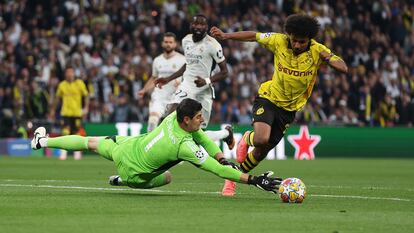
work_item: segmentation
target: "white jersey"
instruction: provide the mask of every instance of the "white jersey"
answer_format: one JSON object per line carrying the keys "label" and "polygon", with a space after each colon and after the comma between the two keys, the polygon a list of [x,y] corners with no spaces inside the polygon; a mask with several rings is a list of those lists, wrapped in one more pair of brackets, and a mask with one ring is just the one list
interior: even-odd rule
{"label": "white jersey", "polygon": [[[151,96],[151,100],[149,104],[149,109],[150,113],[157,113],[160,118],[165,114],[167,109],[167,105],[173,102],[173,98],[172,97],[176,91],[177,87],[180,83],[180,79],[177,78],[173,81],[169,82],[161,88],[155,86]],[[154,60],[152,68],[152,76],[156,78],[167,77],[171,75],[180,69],[185,63],[185,57],[181,53],[175,52],[175,54],[167,59],[163,54],[157,56]]]}
{"label": "white jersey", "polygon": [[197,88],[194,82],[197,79],[194,77],[198,76],[202,78],[210,78],[214,67],[213,68],[214,63],[222,63],[225,59],[222,48],[216,39],[208,35],[200,41],[195,43],[192,38],[192,34],[189,34],[183,38],[182,42],[182,46],[184,51],[184,55],[186,59],[186,69],[183,75],[183,81],[182,85],[186,86],[188,88],[194,88],[203,90],[209,88],[209,85],[206,85],[200,88]]}
{"label": "white jersey", "polygon": [[[152,67],[152,76],[156,78],[162,78],[168,77],[180,69],[185,63],[185,58],[182,54],[178,52],[174,52],[175,54],[167,59],[163,53],[155,58]],[[173,81],[169,82],[160,89],[159,87],[155,87],[153,92],[152,97],[156,98],[161,97],[171,97],[176,90],[176,88],[180,82],[179,77]]]}

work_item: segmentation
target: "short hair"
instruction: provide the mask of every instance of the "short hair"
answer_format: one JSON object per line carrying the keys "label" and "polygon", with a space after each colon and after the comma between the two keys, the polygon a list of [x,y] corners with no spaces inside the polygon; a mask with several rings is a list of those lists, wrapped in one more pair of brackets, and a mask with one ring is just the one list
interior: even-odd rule
{"label": "short hair", "polygon": [[177,39],[176,34],[175,34],[172,32],[166,32],[165,34],[164,32],[163,38],[166,37],[173,37],[176,42]]}
{"label": "short hair", "polygon": [[193,21],[197,18],[204,18],[205,19],[207,24],[209,23],[208,20],[208,18],[203,14],[196,14],[195,16],[194,14]]}
{"label": "short hair", "polygon": [[307,15],[301,14],[294,14],[287,17],[284,27],[284,29],[287,34],[291,34],[298,37],[308,37],[306,38],[312,39],[316,37],[318,33],[320,26],[316,18]]}
{"label": "short hair", "polygon": [[195,100],[188,98],[186,98],[180,102],[176,110],[177,114],[177,121],[181,124],[186,116],[192,118],[200,111],[201,111],[202,107],[201,103]]}
{"label": "short hair", "polygon": [[74,66],[73,66],[69,64],[69,66],[68,64],[65,68],[65,70],[74,69]]}

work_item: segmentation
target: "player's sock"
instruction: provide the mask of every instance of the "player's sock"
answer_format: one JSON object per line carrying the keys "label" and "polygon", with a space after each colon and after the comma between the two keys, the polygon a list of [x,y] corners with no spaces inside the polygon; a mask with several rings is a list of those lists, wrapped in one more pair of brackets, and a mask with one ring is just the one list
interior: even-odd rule
{"label": "player's sock", "polygon": [[67,135],[69,136],[64,136],[52,138],[48,138],[46,143],[47,145],[46,146],[50,148],[58,148],[68,150],[72,150],[76,151],[89,149],[88,148],[88,139],[89,138],[76,135]]}
{"label": "player's sock", "polygon": [[229,131],[225,129],[221,130],[215,131],[205,131],[205,132],[210,139],[214,141],[218,141],[225,138],[229,136]]}
{"label": "player's sock", "polygon": [[224,185],[222,191],[222,196],[234,196],[236,192],[236,182],[231,181],[229,180],[225,180]]}
{"label": "player's sock", "polygon": [[249,152],[245,160],[244,161],[240,166],[243,172],[247,173],[257,166],[259,163],[259,161],[255,159],[252,152]]}
{"label": "player's sock", "polygon": [[69,153],[65,150],[61,149],[60,151],[59,160],[66,160],[67,158],[67,153]]}
{"label": "player's sock", "polygon": [[254,147],[253,139],[254,137],[255,132],[253,131],[251,132],[244,137],[243,138],[245,141],[249,146],[253,146]]}
{"label": "player's sock", "polygon": [[77,160],[81,160],[82,158],[82,151],[74,151],[74,159]]}

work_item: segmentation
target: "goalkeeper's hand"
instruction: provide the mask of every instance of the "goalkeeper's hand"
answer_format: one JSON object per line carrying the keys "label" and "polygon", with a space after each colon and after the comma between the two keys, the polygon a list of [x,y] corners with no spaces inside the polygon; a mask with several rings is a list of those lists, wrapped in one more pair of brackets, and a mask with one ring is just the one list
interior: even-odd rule
{"label": "goalkeeper's hand", "polygon": [[248,182],[248,184],[253,185],[265,191],[273,192],[273,193],[277,194],[280,185],[283,179],[279,177],[270,177],[274,174],[273,173],[272,171],[268,171],[258,176],[255,176],[249,175]]}
{"label": "goalkeeper's hand", "polygon": [[233,167],[232,168],[240,171],[240,168],[234,163],[225,159],[226,158],[221,158],[217,161],[222,165],[227,166]]}

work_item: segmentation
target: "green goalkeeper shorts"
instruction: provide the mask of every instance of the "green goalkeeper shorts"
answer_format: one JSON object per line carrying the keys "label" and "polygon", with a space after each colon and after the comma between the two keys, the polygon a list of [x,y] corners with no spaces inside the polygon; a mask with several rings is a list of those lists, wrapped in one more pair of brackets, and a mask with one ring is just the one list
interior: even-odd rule
{"label": "green goalkeeper shorts", "polygon": [[100,155],[109,160],[114,161],[117,168],[118,173],[123,181],[127,185],[132,188],[148,189],[162,186],[167,184],[167,179],[165,171],[161,171],[154,173],[141,173],[131,173],[130,171],[132,170],[128,165],[123,162],[122,156],[129,152],[131,149],[130,142],[136,139],[136,137],[126,136],[112,136],[102,139],[98,144],[97,151]]}

